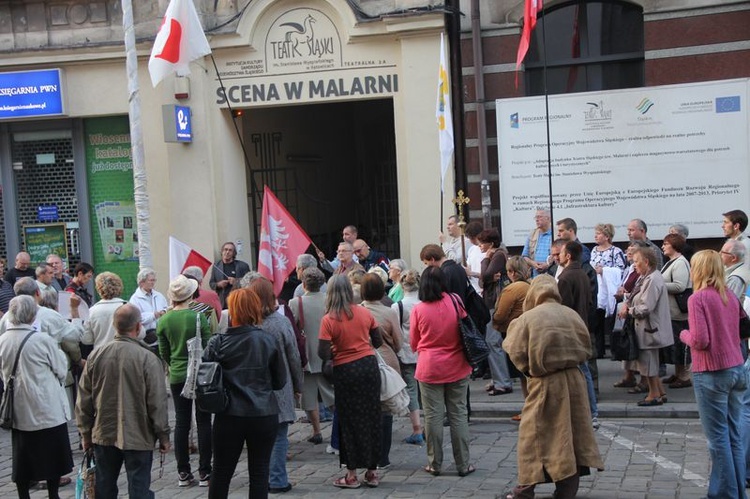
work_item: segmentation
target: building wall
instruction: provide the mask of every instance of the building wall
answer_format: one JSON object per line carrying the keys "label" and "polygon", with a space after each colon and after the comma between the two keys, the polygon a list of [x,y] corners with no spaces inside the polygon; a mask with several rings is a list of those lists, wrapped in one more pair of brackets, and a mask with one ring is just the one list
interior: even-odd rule
{"label": "building wall", "polygon": [[[689,0],[657,1],[634,1],[644,7],[646,85],[650,86],[746,77],[750,76],[750,1]],[[485,88],[485,108],[492,203],[493,225],[499,225],[497,142],[494,99],[524,96],[523,71],[518,74],[518,89],[515,84],[515,62],[523,13],[523,2],[501,0],[497,2],[482,3],[482,52],[484,63],[482,70]],[[471,213],[472,218],[481,219],[478,138],[476,111],[481,107],[476,101],[470,19],[466,18],[462,21],[461,52],[465,107],[466,155]],[[462,12],[470,12],[470,0],[462,0]],[[545,2],[546,7],[562,2]]]}

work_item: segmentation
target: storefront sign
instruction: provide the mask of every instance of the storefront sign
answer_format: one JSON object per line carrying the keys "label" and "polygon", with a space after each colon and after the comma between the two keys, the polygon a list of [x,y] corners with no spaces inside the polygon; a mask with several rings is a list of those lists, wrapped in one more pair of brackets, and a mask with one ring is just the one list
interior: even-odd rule
{"label": "storefront sign", "polygon": [[165,142],[182,142],[187,143],[192,142],[192,133],[191,110],[190,106],[166,105],[162,105],[162,111],[164,138]]}
{"label": "storefront sign", "polygon": [[33,71],[0,73],[0,119],[13,119],[29,117],[65,115],[63,87],[60,69]]}
{"label": "storefront sign", "polygon": [[54,205],[41,205],[37,207],[37,220],[41,222],[53,222],[59,220],[59,215],[58,206],[53,204]]}
{"label": "storefront sign", "polygon": [[248,106],[265,104],[314,102],[360,98],[377,98],[392,95],[399,91],[397,66],[389,44],[377,45],[369,44],[349,45],[344,42],[334,21],[324,11],[308,8],[296,8],[277,15],[270,14],[258,23],[266,27],[258,30],[252,44],[260,48],[251,58],[224,60],[219,69],[225,88],[216,87],[216,102],[218,106],[239,105]]}

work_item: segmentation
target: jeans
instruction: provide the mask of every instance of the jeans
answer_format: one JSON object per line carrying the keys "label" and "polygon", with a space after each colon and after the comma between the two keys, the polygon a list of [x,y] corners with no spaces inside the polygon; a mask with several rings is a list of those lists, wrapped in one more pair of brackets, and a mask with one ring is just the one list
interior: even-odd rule
{"label": "jeans", "polygon": [[282,488],[288,485],[288,478],[286,466],[287,453],[289,445],[288,436],[288,430],[289,422],[279,424],[274,445],[272,451],[270,459],[269,482],[269,487],[274,488]]}
{"label": "jeans", "polygon": [[268,495],[269,471],[269,464],[271,455],[278,432],[278,415],[255,417],[242,417],[217,414],[213,428],[213,438],[216,444],[215,450],[213,474],[209,486],[209,499],[226,499],[231,481],[244,446],[247,445],[248,476],[249,480],[248,497],[254,499],[267,499]]}
{"label": "jeans", "polygon": [[[193,406],[193,401],[180,395],[185,383],[170,384],[175,411],[174,447],[178,473],[191,473],[189,449],[189,435],[191,424],[191,414]],[[199,411],[196,406],[195,413],[199,451],[199,472],[206,474],[211,474],[212,441],[211,430],[211,414]]]}
{"label": "jeans", "polygon": [[[750,387],[744,391],[742,398],[742,417],[743,439],[743,445],[745,454],[746,466],[746,479],[750,477]],[[750,380],[750,359],[746,359],[743,367],[747,376]],[[740,344],[746,345],[747,341],[744,341]],[[745,346],[742,353],[748,348]]]}
{"label": "jeans", "polygon": [[598,408],[597,401],[592,378],[588,363],[584,362],[579,365],[579,368],[584,375],[586,380],[587,390],[590,408],[592,418],[597,417],[598,419]]}
{"label": "jeans", "polygon": [[468,469],[470,456],[469,449],[469,434],[467,401],[468,377],[455,382],[442,384],[432,384],[420,382],[420,388],[425,421],[425,429],[428,463],[430,467],[437,471],[441,470],[443,459],[443,418],[447,409],[454,461],[458,471],[463,472]]}
{"label": "jeans", "polygon": [[117,483],[121,468],[124,461],[128,484],[128,494],[130,498],[154,499],[154,493],[150,490],[153,450],[122,450],[113,446],[93,445],[96,467],[96,499],[118,499],[118,488]]}
{"label": "jeans", "polygon": [[742,440],[742,398],[747,387],[747,375],[743,365],[717,371],[697,372],[692,376],[700,420],[708,443],[709,454],[712,461],[707,498],[746,498],[745,487],[746,468],[744,448]]}
{"label": "jeans", "polygon": [[[505,389],[512,388],[512,381],[509,374],[507,359],[507,355],[502,348],[502,343],[503,339],[500,333],[493,328],[492,323],[489,323],[486,328],[486,341],[490,350],[488,361],[494,389]],[[494,315],[494,309],[489,312]]]}

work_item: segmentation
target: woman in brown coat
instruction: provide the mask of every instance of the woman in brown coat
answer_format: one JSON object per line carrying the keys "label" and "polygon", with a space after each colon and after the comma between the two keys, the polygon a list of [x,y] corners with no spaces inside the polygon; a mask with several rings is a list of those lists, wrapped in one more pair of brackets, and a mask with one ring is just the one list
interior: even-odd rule
{"label": "woman in brown coat", "polygon": [[[493,314],[493,326],[501,335],[504,340],[511,322],[522,315],[524,302],[530,286],[529,280],[531,271],[529,266],[521,256],[511,256],[508,260],[506,266],[506,272],[511,283],[502,290],[498,297]],[[520,378],[522,392],[525,398],[528,394],[526,378],[516,367],[508,356],[508,370],[511,378]],[[520,421],[522,415],[518,414],[510,418],[515,421]]]}
{"label": "woman in brown coat", "polygon": [[519,484],[506,498],[533,498],[535,485],[551,481],[556,485],[555,497],[559,499],[575,498],[578,489],[580,476],[589,474],[591,468],[604,469],[591,425],[586,382],[578,366],[588,359],[591,344],[587,326],[576,312],[563,305],[553,277],[543,274],[533,280],[524,304],[524,314],[510,325],[503,347],[513,362],[528,378],[528,393],[522,413],[517,447]]}

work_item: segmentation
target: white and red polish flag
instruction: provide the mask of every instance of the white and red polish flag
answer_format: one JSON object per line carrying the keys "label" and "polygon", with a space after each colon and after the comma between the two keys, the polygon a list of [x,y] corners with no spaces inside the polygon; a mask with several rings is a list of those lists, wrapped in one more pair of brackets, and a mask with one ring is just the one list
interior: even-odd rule
{"label": "white and red polish flag", "polygon": [[171,236],[169,238],[169,253],[170,281],[182,273],[185,268],[192,266],[199,266],[205,275],[212,265],[211,261],[184,243]]}
{"label": "white and red polish flag", "polygon": [[268,279],[273,282],[274,294],[278,296],[286,279],[296,266],[296,260],[298,256],[306,252],[312,242],[309,237],[267,186],[265,186],[262,210],[261,230],[258,263],[258,272]]}
{"label": "white and red polish flag", "polygon": [[155,88],[165,76],[173,72],[180,76],[190,75],[189,65],[191,61],[211,53],[211,49],[202,28],[193,0],[170,0],[161,26],[156,36],[148,66],[152,84]]}
{"label": "white and red polish flag", "polygon": [[516,89],[518,86],[518,71],[529,49],[531,38],[531,33],[535,26],[536,26],[538,13],[543,10],[543,0],[524,0],[524,23],[517,53],[516,70]]}

